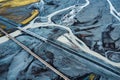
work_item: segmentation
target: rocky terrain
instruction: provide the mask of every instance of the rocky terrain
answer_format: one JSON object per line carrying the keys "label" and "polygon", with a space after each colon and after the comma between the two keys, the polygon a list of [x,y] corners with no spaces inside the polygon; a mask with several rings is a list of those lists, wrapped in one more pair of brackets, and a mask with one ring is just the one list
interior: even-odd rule
{"label": "rocky terrain", "polygon": [[[73,34],[78,38],[84,42],[90,49],[97,52],[111,61],[119,63],[120,61],[120,26],[119,19],[112,15],[110,11],[110,6],[107,0],[89,0],[90,3],[82,8],[81,6],[85,5],[85,4],[87,0],[41,0],[41,2],[29,5],[29,7],[25,6],[26,7],[30,9],[39,9],[40,11],[39,17],[36,18],[32,24],[33,28],[29,29],[27,29],[37,34],[53,40],[56,39],[61,36],[67,32],[64,28],[60,28],[56,26],[53,26],[49,25],[45,27],[36,24],[41,23],[49,22],[49,14],[51,14],[56,11],[75,5],[75,7],[71,9],[66,10],[55,15],[51,18],[51,22],[49,24],[53,23],[56,24],[60,25],[65,26],[71,29]],[[12,41],[10,40],[1,44],[0,45],[0,80],[63,80],[60,77],[44,65],[32,56],[30,55],[19,46]],[[16,37],[17,41],[18,40],[30,48],[30,49],[56,68],[67,76],[72,80],[94,80],[92,79],[99,80],[114,80],[109,77],[105,76],[102,76],[96,73],[87,66],[78,61],[77,59],[72,56],[67,52],[59,49],[54,46],[47,43],[43,43],[43,42],[25,33],[22,34]],[[108,0],[110,1],[115,5],[115,10],[119,11],[118,7],[120,7],[119,5],[119,1],[115,0]],[[75,46],[70,46],[68,47],[75,48],[79,48]],[[20,8],[23,9],[25,8]],[[40,27],[35,27],[38,26]]]}

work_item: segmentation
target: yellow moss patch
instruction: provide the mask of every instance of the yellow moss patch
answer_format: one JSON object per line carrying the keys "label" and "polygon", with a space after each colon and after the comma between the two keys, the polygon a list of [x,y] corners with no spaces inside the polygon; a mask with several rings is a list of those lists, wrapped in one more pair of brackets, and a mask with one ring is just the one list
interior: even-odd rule
{"label": "yellow moss patch", "polygon": [[0,37],[4,35],[0,33]]}
{"label": "yellow moss patch", "polygon": [[[25,12],[29,14],[21,15],[14,15],[14,13],[16,13],[15,9],[16,7],[20,7],[34,3],[38,2],[39,1],[41,0],[0,0],[0,16],[3,16],[14,21],[18,23],[20,23],[24,25],[27,24],[36,17],[39,13],[39,11],[37,10],[33,10],[32,12],[30,11],[26,12],[28,11]],[[23,10],[18,11],[20,10],[17,10],[17,13],[21,13],[22,11]],[[13,12],[9,12],[6,10],[13,10]]]}
{"label": "yellow moss patch", "polygon": [[[10,8],[10,7],[20,7],[21,6],[27,5],[32,3],[38,2],[39,0],[9,0],[9,1],[7,1],[5,3],[3,1],[5,1],[5,0],[0,0],[0,3],[2,3],[2,5],[0,7],[9,7]],[[2,2],[3,2],[3,3]]]}
{"label": "yellow moss patch", "polygon": [[95,76],[95,74],[90,74],[89,79],[90,80],[94,80]]}
{"label": "yellow moss patch", "polygon": [[34,10],[33,12],[32,10],[31,16],[20,23],[24,25],[27,24],[36,17],[39,13],[39,11],[38,10]]}
{"label": "yellow moss patch", "polygon": [[0,23],[0,28],[5,29],[6,29],[6,26],[5,25]]}
{"label": "yellow moss patch", "polygon": [[2,2],[8,1],[6,0],[0,0],[0,4]]}
{"label": "yellow moss patch", "polygon": [[6,29],[6,26],[1,26],[2,29]]}

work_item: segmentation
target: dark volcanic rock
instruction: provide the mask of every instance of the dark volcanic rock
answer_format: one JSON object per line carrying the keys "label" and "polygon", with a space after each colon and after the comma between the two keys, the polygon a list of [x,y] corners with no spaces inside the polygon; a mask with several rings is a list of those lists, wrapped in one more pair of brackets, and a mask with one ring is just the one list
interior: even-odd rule
{"label": "dark volcanic rock", "polygon": [[114,28],[110,33],[111,38],[115,41],[115,40],[120,39],[120,25],[116,25],[115,27],[113,24],[113,28]]}
{"label": "dark volcanic rock", "polygon": [[[75,35],[76,36],[80,39],[88,46],[93,50],[97,52],[98,52],[112,61],[117,62],[119,62],[120,56],[119,54],[120,50],[120,29],[119,24],[115,25],[118,22],[116,18],[111,15],[109,6],[107,0],[89,0],[90,4],[74,15],[75,14],[71,14],[72,10],[65,11],[58,14],[52,17],[52,22],[57,24],[66,26],[70,28]],[[47,67],[27,53],[26,51],[21,48],[16,44],[12,41],[10,40],[2,44],[0,44],[0,80],[52,80],[62,80],[61,78]],[[74,80],[81,80],[90,78],[90,76],[89,76],[92,72],[93,71],[87,68],[90,66],[86,66],[79,61],[74,57],[70,55],[67,51],[60,49],[55,46],[54,46],[49,43],[44,43],[44,42],[25,33],[23,33],[23,34],[16,37],[17,40],[24,44],[28,47],[39,56],[57,69],[63,73],[67,76]],[[24,19],[30,15],[31,14],[23,14],[26,12],[30,13],[32,11],[28,8],[34,9],[32,8],[39,8],[40,12],[41,12],[40,17],[35,20],[35,23],[44,22],[44,23],[48,21],[48,18],[42,16],[46,16],[54,12],[63,9],[72,5],[76,5],[77,6],[82,4],[85,3],[85,0],[40,0],[44,3],[40,3],[34,4],[29,7],[25,6],[21,8],[18,8],[12,10],[14,11],[9,10],[9,12],[13,12],[14,14],[12,15],[17,15],[17,13],[14,13],[19,9],[20,9],[20,13],[21,17],[17,17],[17,19],[21,19],[20,18]],[[56,28],[56,26],[47,26],[43,28],[38,28],[28,29],[31,31],[46,38],[55,42],[55,39],[64,34],[68,32],[65,29],[61,28]],[[110,80],[106,78],[108,77],[106,76],[104,77],[100,77],[102,78],[98,80]],[[106,52],[105,54],[105,51],[109,51],[111,50],[113,52]],[[80,10],[81,8],[76,7],[79,8],[74,10]],[[113,2],[117,4],[116,0]],[[62,43],[59,45],[63,45]],[[15,17],[14,20],[16,20]],[[20,22],[20,20],[17,21]],[[25,17],[22,16],[27,16]],[[35,25],[30,25],[33,26]]]}
{"label": "dark volcanic rock", "polygon": [[116,62],[120,62],[120,52],[109,51],[107,52],[106,53],[106,57],[112,61]]}
{"label": "dark volcanic rock", "polygon": [[[60,78],[52,71],[40,62],[37,60],[32,57],[34,56],[29,55],[26,51],[22,50],[18,45],[11,41],[9,41],[0,45],[1,58],[0,59],[0,68],[1,66],[0,73],[1,71],[0,77],[4,79],[7,78],[7,80],[23,80],[29,79],[40,80],[38,79],[47,80],[52,80]],[[56,47],[45,43],[44,43],[37,39],[33,37],[29,36],[25,34],[17,37],[15,38],[18,40],[22,43],[29,47],[31,50],[37,54],[46,61],[50,64],[52,65],[65,74],[71,77],[77,76],[81,76],[87,73],[88,73],[92,72],[88,69],[87,69],[85,65],[79,63],[75,58],[70,58],[73,57],[69,55],[65,51],[55,48]],[[43,28],[29,29],[32,31],[36,33],[36,34],[43,35],[43,33],[45,37],[48,38],[51,36],[53,36],[54,39],[54,36],[50,34],[52,33],[52,34],[54,33],[58,31],[61,31],[61,29],[52,27],[53,28]],[[64,33],[64,30],[62,28],[63,33],[60,34],[58,34],[59,36],[57,36],[57,32],[55,36],[56,38],[58,37],[62,34]],[[4,53],[4,54],[1,53],[5,52]],[[7,72],[7,74],[4,73]],[[5,44],[8,43],[10,44]],[[46,31],[47,29],[47,33]],[[67,56],[65,55],[67,54]],[[3,67],[4,66],[6,67]],[[7,77],[4,77],[5,76]]]}

